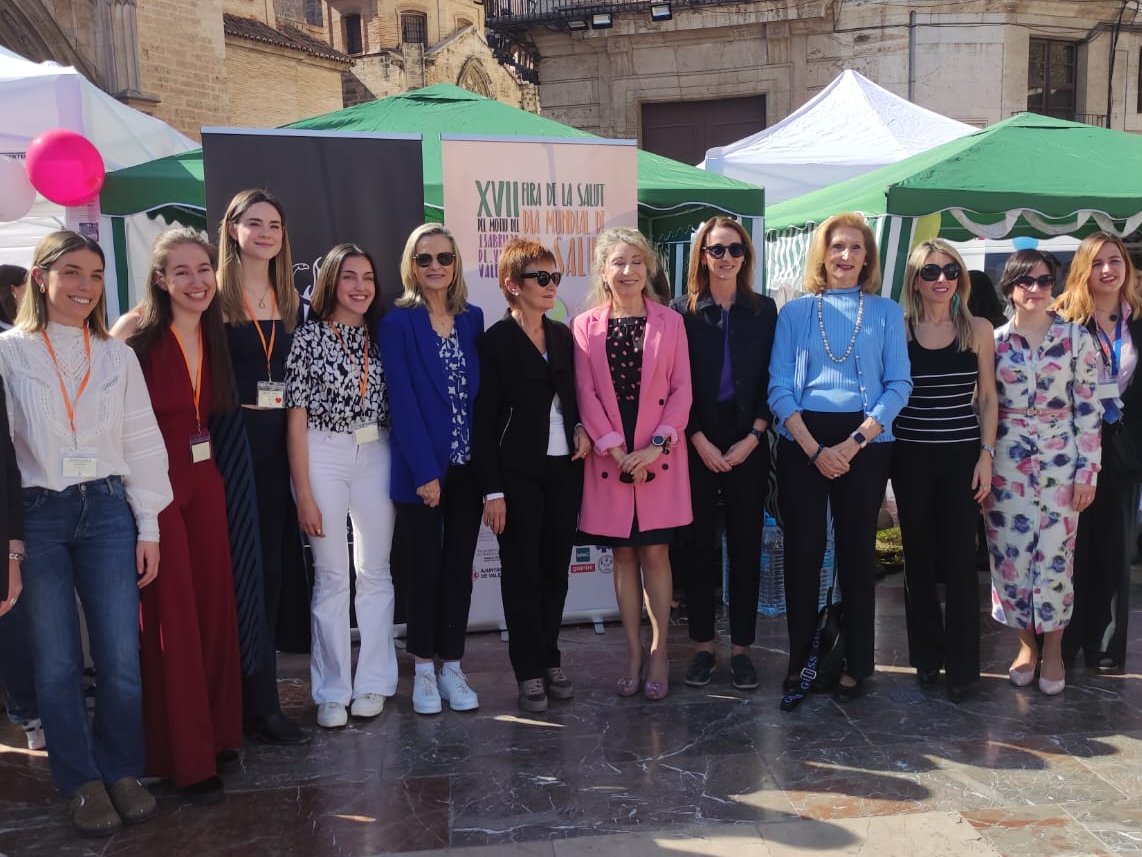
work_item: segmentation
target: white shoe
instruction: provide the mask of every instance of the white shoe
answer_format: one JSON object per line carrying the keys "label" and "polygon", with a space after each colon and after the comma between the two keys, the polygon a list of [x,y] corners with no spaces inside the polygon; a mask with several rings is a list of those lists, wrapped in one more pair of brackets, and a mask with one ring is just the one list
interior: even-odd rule
{"label": "white shoe", "polygon": [[1038,685],[1041,692],[1046,695],[1059,695],[1065,688],[1066,682],[1065,678],[1058,680],[1051,680],[1041,677],[1038,679]]}
{"label": "white shoe", "polygon": [[441,697],[434,674],[415,672],[414,677],[414,686],[412,695],[413,709],[417,714],[433,714],[440,713],[442,709]]}
{"label": "white shoe", "polygon": [[23,721],[22,720],[21,725],[26,737],[28,750],[43,750],[46,746],[46,739],[41,720],[39,718]]}
{"label": "white shoe", "polygon": [[1028,669],[1024,670],[1020,670],[1013,668],[1009,669],[1009,680],[1011,684],[1017,687],[1024,687],[1030,685],[1035,679],[1035,669],[1033,665]]}
{"label": "white shoe", "polygon": [[347,724],[348,719],[345,706],[339,703],[333,702],[329,702],[318,705],[317,724],[322,727],[328,729],[343,727]]}
{"label": "white shoe", "polygon": [[447,667],[441,670],[438,679],[439,694],[443,699],[448,701],[452,710],[457,711],[465,711],[477,709],[479,705],[478,695],[470,686],[467,679],[461,669]]}
{"label": "white shoe", "polygon": [[367,693],[359,696],[353,701],[350,710],[351,715],[355,718],[368,719],[378,716],[382,713],[385,699],[383,695],[374,693]]}

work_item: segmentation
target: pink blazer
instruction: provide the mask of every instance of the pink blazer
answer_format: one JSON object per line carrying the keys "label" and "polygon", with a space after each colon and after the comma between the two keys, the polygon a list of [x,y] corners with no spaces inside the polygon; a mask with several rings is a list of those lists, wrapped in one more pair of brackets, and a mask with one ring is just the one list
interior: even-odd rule
{"label": "pink blazer", "polygon": [[606,353],[606,337],[610,306],[603,304],[574,318],[575,370],[580,419],[594,444],[594,453],[587,458],[579,528],[584,532],[621,538],[629,535],[636,508],[640,531],[682,526],[692,522],[685,430],[688,421],[692,398],[688,349],[682,316],[669,308],[648,299],[639,406],[634,439],[636,450],[649,446],[653,435],[669,436],[672,445],[649,469],[656,474],[653,481],[637,485],[620,482],[620,469],[607,450],[625,445],[620,412]]}

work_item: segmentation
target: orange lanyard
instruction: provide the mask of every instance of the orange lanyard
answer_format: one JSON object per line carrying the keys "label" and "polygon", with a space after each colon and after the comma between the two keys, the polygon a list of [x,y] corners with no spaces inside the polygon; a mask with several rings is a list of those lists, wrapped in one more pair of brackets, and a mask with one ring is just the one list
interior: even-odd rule
{"label": "orange lanyard", "polygon": [[198,358],[197,374],[192,374],[189,359],[181,339],[173,324],[170,328],[183,357],[192,386],[197,430],[201,432],[200,404],[203,366],[204,362],[203,331],[200,324],[198,330],[198,343],[199,347]]}
{"label": "orange lanyard", "polygon": [[[276,336],[276,325],[271,318],[271,332],[268,344],[244,289],[242,293],[243,299],[248,316],[254,326],[262,345],[266,358],[267,380],[272,381],[271,362]],[[274,306],[274,316],[278,315],[275,292],[271,287],[270,292],[271,300]]]}
{"label": "orange lanyard", "polygon": [[[360,394],[362,405],[366,402],[368,388],[369,346],[369,338],[367,328],[364,333],[364,347],[362,359],[362,370],[359,385]],[[330,326],[348,357],[352,360],[352,354],[347,345],[341,333],[334,322],[328,322]]]}
{"label": "orange lanyard", "polygon": [[92,369],[90,336],[88,327],[85,323],[83,328],[85,353],[87,366],[85,374],[81,380],[74,400],[69,399],[64,378],[59,366],[57,357],[46,330],[41,331],[45,344],[54,366],[69,422],[73,435],[77,434],[75,418],[75,409],[90,380]]}

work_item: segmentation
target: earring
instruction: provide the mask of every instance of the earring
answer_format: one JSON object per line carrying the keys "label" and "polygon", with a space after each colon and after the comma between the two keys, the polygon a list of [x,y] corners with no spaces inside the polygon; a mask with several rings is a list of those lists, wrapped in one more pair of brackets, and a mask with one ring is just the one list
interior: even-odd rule
{"label": "earring", "polygon": [[512,290],[511,293],[513,296],[517,296],[520,294],[519,290]]}
{"label": "earring", "polygon": [[953,296],[951,303],[951,312],[952,316],[958,315],[960,307],[960,297],[958,293]]}

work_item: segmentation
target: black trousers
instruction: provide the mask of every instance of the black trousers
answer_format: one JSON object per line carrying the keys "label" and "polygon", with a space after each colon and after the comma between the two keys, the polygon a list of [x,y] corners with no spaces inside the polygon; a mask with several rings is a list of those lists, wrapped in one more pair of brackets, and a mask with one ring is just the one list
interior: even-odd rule
{"label": "black trousers", "polygon": [[[764,439],[745,461],[725,474],[708,470],[691,445],[689,453],[691,494],[693,513],[692,534],[685,557],[688,571],[687,601],[689,634],[692,640],[703,643],[714,640],[715,596],[720,570],[716,563],[716,527],[718,494],[722,496],[729,569],[728,594],[731,643],[749,647],[755,641],[756,631],[764,507],[770,457],[768,441]],[[749,432],[736,427],[736,403],[730,402],[718,407],[716,425],[702,427],[706,437],[723,452]]]}
{"label": "black trousers", "polygon": [[1081,649],[1087,666],[1095,666],[1103,656],[1125,666],[1130,588],[1130,563],[1135,547],[1136,520],[1141,486],[1133,481],[1117,477],[1111,468],[1101,471],[1094,501],[1080,516],[1077,531],[1073,571],[1074,601],[1072,616],[1063,636],[1063,656],[1070,661]]}
{"label": "black trousers", "polygon": [[[890,469],[893,443],[871,443],[854,457],[846,474],[833,480],[825,478],[796,443],[782,437],[778,447],[777,464],[779,503],[784,523],[785,581],[790,652],[788,675],[799,674],[809,654],[816,624],[821,571],[826,541],[826,513],[830,502],[834,520],[837,573],[843,599],[846,636],[845,673],[860,680],[874,671],[875,580],[874,575],[876,524]],[[858,413],[837,414],[802,412],[804,422],[818,442],[828,446],[838,444],[860,425],[865,415]]]}
{"label": "black trousers", "polygon": [[583,476],[582,467],[567,456],[547,456],[545,474],[537,478],[505,470],[502,475],[506,507],[506,526],[499,538],[501,569],[501,595],[509,639],[509,656],[517,681],[542,678],[546,669],[561,665],[558,639],[568,587],[568,570],[580,504]]}
{"label": "black trousers", "polygon": [[[927,672],[944,668],[949,685],[961,687],[980,680],[980,600],[975,543],[979,506],[972,496],[971,477],[980,452],[978,443],[932,445],[897,441],[894,446],[891,476],[899,513],[905,561],[906,613],[911,666]],[[945,582],[945,606],[942,612],[937,582]]]}
{"label": "black trousers", "polygon": [[482,517],[482,498],[470,464],[450,466],[443,481],[439,505],[433,509],[422,504],[397,503],[397,526],[415,553],[406,570],[408,577],[402,584],[405,595],[408,651],[416,657],[428,659],[438,656],[443,660],[459,660],[463,657],[472,589],[472,565]]}

